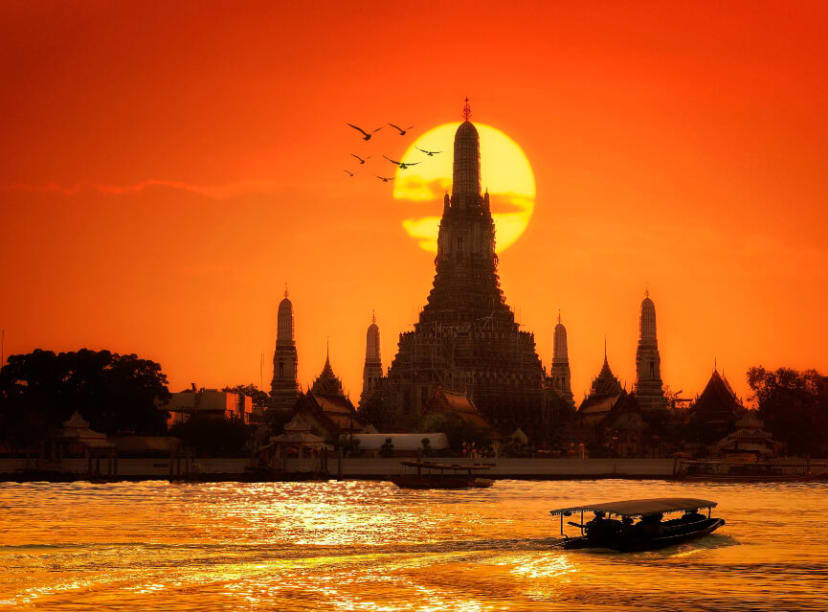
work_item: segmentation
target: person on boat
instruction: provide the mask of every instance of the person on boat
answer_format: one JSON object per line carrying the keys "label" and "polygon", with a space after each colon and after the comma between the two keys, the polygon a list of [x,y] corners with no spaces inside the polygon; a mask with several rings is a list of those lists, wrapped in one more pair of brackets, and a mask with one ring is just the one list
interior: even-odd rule
{"label": "person on boat", "polygon": [[653,514],[644,515],[636,526],[640,536],[647,537],[656,537],[661,535],[663,514],[661,513],[655,513]]}
{"label": "person on boat", "polygon": [[585,525],[588,537],[591,539],[603,539],[617,534],[621,528],[621,521],[605,518],[605,513],[599,510],[595,512],[594,518]]}
{"label": "person on boat", "polygon": [[586,526],[587,530],[600,528],[600,527],[604,521],[605,513],[602,511],[598,510],[594,512],[594,516],[592,520],[588,521],[585,526]]}
{"label": "person on boat", "polygon": [[703,514],[699,513],[697,508],[691,510],[685,511],[685,514],[680,518],[681,522],[686,523],[691,523],[701,521],[706,518]]}

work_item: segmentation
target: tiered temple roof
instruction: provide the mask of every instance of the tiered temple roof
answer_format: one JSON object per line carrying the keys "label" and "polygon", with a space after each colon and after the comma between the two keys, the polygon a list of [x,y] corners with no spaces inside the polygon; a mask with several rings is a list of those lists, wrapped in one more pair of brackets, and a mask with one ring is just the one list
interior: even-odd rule
{"label": "tiered temple roof", "polygon": [[701,394],[690,409],[690,416],[691,420],[711,426],[728,426],[734,424],[744,414],[744,408],[724,376],[720,375],[718,371],[714,369],[710,379]]}
{"label": "tiered temple roof", "polygon": [[325,364],[321,373],[315,380],[311,388],[311,392],[319,395],[336,396],[344,396],[343,386],[341,381],[334,373],[330,361],[329,355],[327,355]]}

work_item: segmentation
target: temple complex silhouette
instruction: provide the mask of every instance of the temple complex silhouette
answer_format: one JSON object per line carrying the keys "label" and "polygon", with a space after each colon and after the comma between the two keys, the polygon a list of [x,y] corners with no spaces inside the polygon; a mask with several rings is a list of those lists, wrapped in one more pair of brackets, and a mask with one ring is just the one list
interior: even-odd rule
{"label": "temple complex silhouette", "polygon": [[[500,287],[495,230],[488,192],[481,192],[479,134],[471,120],[467,99],[462,122],[455,133],[451,195],[445,193],[438,237],[433,286],[412,330],[400,333],[397,353],[384,374],[380,353],[379,331],[375,315],[366,333],[366,347],[360,407],[375,397],[394,416],[402,429],[409,428],[422,416],[435,393],[446,392],[465,395],[488,422],[505,433],[520,428],[531,435],[551,422],[557,409],[574,409],[566,331],[559,312],[554,334],[554,355],[548,376],[537,353],[533,333],[521,329]],[[647,293],[641,305],[639,344],[636,356],[637,374],[633,395],[642,412],[666,408],[656,333],[655,306]],[[296,374],[297,357],[293,334],[293,309],[286,293],[279,307],[272,396],[273,407],[288,410],[301,393]],[[610,370],[605,347],[604,364],[582,406],[609,410],[623,388]],[[329,360],[312,391],[320,392],[320,380],[333,380]]]}

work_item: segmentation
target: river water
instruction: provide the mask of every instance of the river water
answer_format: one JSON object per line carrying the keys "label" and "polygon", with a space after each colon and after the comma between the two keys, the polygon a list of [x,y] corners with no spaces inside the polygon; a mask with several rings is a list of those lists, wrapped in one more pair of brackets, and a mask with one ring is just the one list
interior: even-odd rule
{"label": "river water", "polygon": [[[603,480],[599,481],[498,481],[492,488],[467,491],[404,491],[384,482],[170,484],[166,482],[103,484],[0,484],[0,609],[93,610],[364,610],[369,611],[426,610],[747,610],[751,609],[828,610],[828,484],[683,484],[658,481]],[[586,502],[666,496],[707,498],[720,502],[714,513],[728,521],[715,535],[656,552],[564,551],[554,547],[560,524],[547,510]]]}

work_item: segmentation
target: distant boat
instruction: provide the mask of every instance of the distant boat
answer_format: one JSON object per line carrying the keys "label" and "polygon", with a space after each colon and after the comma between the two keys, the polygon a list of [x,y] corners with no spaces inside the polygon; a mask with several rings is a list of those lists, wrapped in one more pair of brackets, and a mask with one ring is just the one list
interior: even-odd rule
{"label": "distant boat", "polygon": [[494,480],[480,477],[474,473],[492,469],[490,464],[448,464],[426,461],[402,461],[400,465],[417,468],[417,474],[404,474],[391,476],[390,480],[400,488],[417,489],[449,489],[482,488],[492,487]]}
{"label": "distant boat", "polygon": [[[561,545],[566,549],[591,548],[607,548],[625,552],[658,549],[710,534],[726,523],[724,519],[711,517],[711,509],[717,506],[717,502],[691,498],[658,498],[593,504],[549,511],[552,515],[561,517],[561,534],[565,539]],[[568,537],[564,530],[564,517],[580,512],[580,524],[569,520],[567,524],[580,528],[579,537]],[[683,511],[683,516],[662,522],[663,514]],[[591,521],[584,523],[584,512],[595,512],[595,517]],[[701,514],[699,509],[707,509],[707,515]],[[636,524],[633,519],[640,519]]]}

